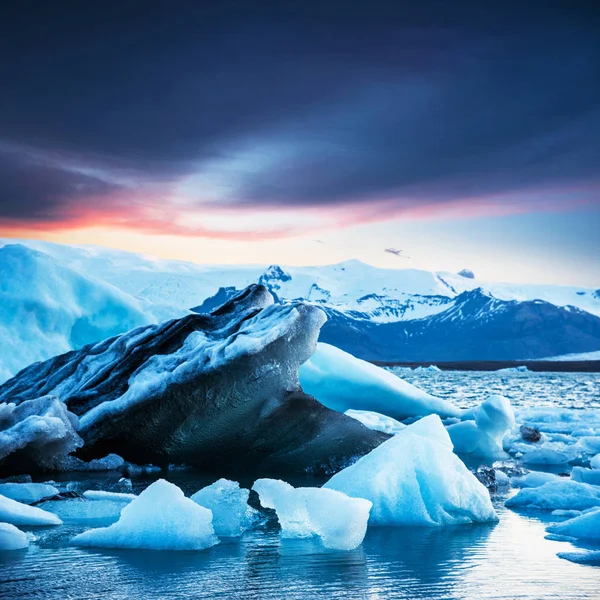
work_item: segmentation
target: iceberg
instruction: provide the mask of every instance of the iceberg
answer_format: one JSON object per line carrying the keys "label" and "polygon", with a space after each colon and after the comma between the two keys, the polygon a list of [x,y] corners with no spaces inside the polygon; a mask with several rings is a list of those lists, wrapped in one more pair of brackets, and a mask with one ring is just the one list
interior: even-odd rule
{"label": "iceberg", "polygon": [[203,488],[191,496],[191,500],[212,511],[213,517],[212,525],[217,536],[230,537],[236,537],[242,535],[255,521],[259,512],[248,505],[249,489],[240,488],[239,483],[225,479],[220,479],[211,485]]}
{"label": "iceberg", "polygon": [[0,523],[0,551],[13,550],[18,550],[26,548],[29,546],[29,540],[26,534],[10,523]]}
{"label": "iceberg", "polygon": [[218,543],[212,524],[212,515],[211,511],[186,498],[181,490],[173,484],[161,479],[152,484],[130,503],[124,506],[118,521],[109,527],[88,530],[72,538],[72,544],[87,547],[123,548],[161,550],[203,550]]}
{"label": "iceberg", "polygon": [[328,408],[341,412],[349,410],[372,411],[400,420],[410,417],[427,415],[435,413],[444,416],[457,416],[461,413],[459,409],[443,399],[433,396],[406,382],[389,371],[357,358],[346,352],[328,344],[318,343],[315,353],[299,368],[299,380],[305,392],[315,397]]}
{"label": "iceberg", "polygon": [[492,506],[488,491],[453,452],[452,442],[439,417],[432,414],[407,427],[350,466],[333,476],[323,487],[340,491],[352,497],[365,498],[373,503],[369,523],[375,525],[418,525],[423,526],[452,525],[476,522],[497,521],[497,516]]}
{"label": "iceberg", "polygon": [[113,492],[98,490],[88,490],[83,493],[83,497],[89,500],[100,501],[107,501],[129,503],[137,497],[134,493]]}
{"label": "iceberg", "polygon": [[54,486],[42,483],[2,483],[0,486],[0,495],[27,504],[34,504],[44,499],[49,498],[58,494],[59,490]]}
{"label": "iceberg", "polygon": [[483,456],[498,457],[505,455],[503,448],[503,439],[506,434],[515,424],[515,418],[513,410],[508,399],[499,395],[492,395],[479,406],[463,415],[463,421],[449,426],[447,430],[457,453],[472,454]]}
{"label": "iceberg", "polygon": [[49,469],[60,469],[67,455],[82,445],[83,441],[77,434],[78,420],[57,397],[47,395],[25,401],[18,405],[11,403],[0,403],[0,470],[6,473],[16,472],[21,473],[30,471]]}
{"label": "iceberg", "polygon": [[[143,326],[129,332],[28,367],[17,376],[0,386],[0,399],[18,403],[17,410],[28,401],[52,393],[79,419],[78,435],[86,442],[77,452],[77,459],[88,461],[106,456],[108,450],[134,465],[153,464],[159,469],[175,463],[214,469],[220,476],[231,474],[311,473],[334,472],[388,438],[384,433],[369,430],[354,419],[331,410],[303,392],[298,381],[298,368],[314,351],[325,314],[317,307],[300,301],[275,305],[273,296],[262,285],[252,285],[208,315],[192,314],[156,325]],[[44,456],[53,457],[50,447]]]}
{"label": "iceberg", "polygon": [[582,467],[573,467],[571,474],[571,478],[572,480],[593,485],[600,486],[600,470],[596,469],[589,469]]}
{"label": "iceberg", "polygon": [[552,525],[547,527],[547,532],[557,535],[588,540],[600,541],[600,508],[590,511],[558,524]]}
{"label": "iceberg", "polygon": [[593,507],[600,506],[600,487],[567,479],[562,481],[550,481],[538,487],[521,489],[516,495],[506,501],[505,505],[510,508],[526,508],[546,510],[585,510]]}
{"label": "iceberg", "polygon": [[14,525],[33,526],[59,525],[63,523],[56,515],[36,507],[27,505],[5,497],[0,495],[0,522],[6,522]]}
{"label": "iceberg", "polygon": [[306,487],[296,488],[281,480],[267,479],[258,479],[251,488],[257,492],[262,506],[276,511],[281,528],[281,537],[286,538],[303,538],[317,536],[325,548],[340,550],[352,550],[361,544],[365,535],[372,502],[361,498],[350,497],[343,493],[331,489]]}
{"label": "iceberg", "polygon": [[593,469],[600,470],[600,454],[598,454],[591,458],[590,463],[590,467]]}

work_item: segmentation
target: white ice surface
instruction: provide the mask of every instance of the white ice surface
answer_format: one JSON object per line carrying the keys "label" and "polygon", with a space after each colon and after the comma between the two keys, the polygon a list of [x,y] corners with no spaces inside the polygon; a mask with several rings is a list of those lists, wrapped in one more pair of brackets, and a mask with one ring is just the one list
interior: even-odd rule
{"label": "white ice surface", "polygon": [[345,494],[331,489],[306,487],[296,488],[281,480],[269,479],[258,479],[251,488],[258,493],[262,507],[276,510],[281,529],[281,535],[285,538],[302,538],[318,536],[325,548],[341,550],[352,550],[362,543],[366,531],[371,503],[361,498],[349,497]]}
{"label": "white ice surface", "polygon": [[406,427],[407,426],[391,417],[386,416],[376,412],[370,411],[354,410],[350,409],[344,412],[348,416],[357,420],[370,429],[394,435]]}
{"label": "white ice surface", "polygon": [[478,407],[466,413],[466,420],[448,427],[447,430],[453,443],[455,452],[472,454],[481,456],[498,457],[504,455],[503,444],[504,435],[516,424],[513,410],[508,399],[503,396],[493,395],[488,398]]}
{"label": "white ice surface", "polygon": [[564,522],[547,527],[547,532],[557,535],[565,536],[573,538],[577,538],[600,541],[600,508],[575,517]]}
{"label": "white ice surface", "polygon": [[236,537],[242,535],[255,521],[258,515],[257,511],[248,505],[249,490],[240,487],[239,483],[225,479],[221,479],[191,495],[191,500],[212,511],[213,517],[212,522],[216,535],[226,537]]}
{"label": "white ice surface", "polygon": [[212,524],[212,514],[210,510],[200,506],[185,496],[181,490],[173,484],[161,479],[152,484],[130,503],[124,506],[119,521],[108,527],[88,530],[76,536],[71,542],[75,545],[93,547],[124,548],[162,550],[202,550],[218,543]]}
{"label": "white ice surface", "polygon": [[327,407],[340,412],[351,410],[373,411],[398,419],[435,413],[444,416],[459,416],[460,410],[447,401],[429,394],[404,381],[392,373],[373,364],[359,359],[344,351],[328,344],[318,342],[316,352],[299,368],[299,380],[304,391],[316,398]]}
{"label": "white ice surface", "polygon": [[100,280],[91,275],[94,269],[74,270],[64,262],[26,246],[14,243],[0,246],[0,357],[0,383],[9,378],[28,365],[126,331],[138,326],[181,315],[182,311],[153,305],[147,300],[135,298],[105,281]]}
{"label": "white ice surface", "polygon": [[[23,402],[17,406],[11,403],[0,403],[0,460],[5,458],[17,451],[23,451],[31,455],[32,459],[41,466],[53,468],[59,468],[61,462],[68,453],[83,445],[83,441],[77,433],[78,421],[77,417],[68,411],[65,405],[54,396],[45,396]],[[52,449],[47,455],[44,451],[47,447]]]}
{"label": "white ice surface", "polygon": [[59,490],[54,486],[42,483],[0,483],[0,495],[27,504],[32,504],[46,498],[54,496],[58,494]]}
{"label": "white ice surface", "polygon": [[29,540],[27,535],[12,524],[6,523],[0,523],[0,551],[13,550],[18,550],[26,548],[29,546]]}
{"label": "white ice surface", "polygon": [[370,500],[373,504],[369,523],[376,525],[450,525],[498,520],[488,492],[453,452],[451,440],[439,417],[431,415],[407,427],[350,466],[333,476],[324,487],[341,491],[351,496]]}
{"label": "white ice surface", "polygon": [[6,522],[14,525],[33,526],[60,525],[62,522],[56,515],[37,507],[27,505],[5,497],[0,495],[0,522]]}
{"label": "white ice surface", "polygon": [[600,506],[600,487],[578,482],[568,479],[561,481],[550,481],[538,487],[522,489],[505,503],[508,508],[528,508],[546,510],[562,509],[567,510],[585,510],[593,507]]}

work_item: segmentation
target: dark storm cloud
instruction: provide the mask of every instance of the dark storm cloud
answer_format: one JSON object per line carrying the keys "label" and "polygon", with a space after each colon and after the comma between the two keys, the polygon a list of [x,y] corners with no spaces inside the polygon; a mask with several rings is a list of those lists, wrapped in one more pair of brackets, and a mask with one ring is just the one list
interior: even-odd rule
{"label": "dark storm cloud", "polygon": [[[590,2],[545,2],[306,3],[292,2],[28,2],[10,3],[0,14],[0,141],[64,153],[98,168],[128,170],[141,180],[168,180],[199,172],[219,160],[219,177],[231,187],[229,202],[272,205],[331,204],[366,198],[402,196],[443,200],[537,187],[586,184],[598,178],[600,123],[600,45],[598,9]],[[2,214],[56,214],[58,206],[89,197],[90,188],[111,195],[114,185],[68,171],[38,166],[35,178],[23,175],[33,164],[25,160],[19,167],[1,168],[0,207]],[[257,165],[234,166],[240,148],[257,152]]]}
{"label": "dark storm cloud", "polygon": [[0,151],[0,217],[4,222],[12,220],[23,223],[44,221],[55,222],[73,218],[78,212],[77,206],[81,201],[90,202],[117,192],[120,188],[116,185],[86,174],[62,169],[51,164],[42,162],[26,155]]}

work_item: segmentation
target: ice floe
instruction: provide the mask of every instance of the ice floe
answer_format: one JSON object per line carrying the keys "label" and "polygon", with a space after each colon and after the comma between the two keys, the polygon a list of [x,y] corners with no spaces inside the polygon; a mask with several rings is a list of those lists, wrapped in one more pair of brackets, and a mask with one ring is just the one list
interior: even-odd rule
{"label": "ice floe", "polygon": [[251,488],[258,493],[262,506],[276,511],[281,528],[281,535],[285,538],[302,538],[318,536],[326,548],[341,550],[352,550],[361,544],[365,535],[372,502],[361,498],[353,497],[331,489],[306,487],[296,488],[281,480],[269,479],[258,479]]}
{"label": "ice floe", "polygon": [[210,510],[199,505],[185,496],[177,486],[162,479],[152,484],[130,503],[124,506],[119,521],[108,527],[88,530],[76,536],[71,542],[75,545],[89,547],[124,548],[162,550],[202,550],[218,543],[212,524],[212,514]]}
{"label": "ice floe", "polygon": [[578,482],[566,478],[561,481],[550,481],[540,486],[521,489],[516,495],[506,501],[506,506],[510,508],[526,508],[548,510],[562,509],[567,510],[585,510],[593,507],[600,506],[600,487]]}
{"label": "ice floe", "polygon": [[220,479],[211,485],[203,488],[191,496],[191,500],[212,511],[213,517],[212,522],[216,535],[226,537],[236,537],[242,535],[257,520],[258,512],[248,505],[249,490],[240,487],[239,483],[225,479]]}
{"label": "ice floe", "polygon": [[15,525],[34,526],[59,525],[63,522],[56,515],[37,507],[27,505],[0,495],[0,522],[5,522]]}
{"label": "ice floe", "polygon": [[9,483],[0,483],[0,495],[27,504],[32,504],[44,499],[49,498],[58,494],[59,490],[52,485],[41,483]]}
{"label": "ice floe", "polygon": [[552,525],[547,527],[547,531],[552,534],[562,536],[587,540],[593,540],[600,541],[600,507],[558,524]]}
{"label": "ice floe", "polygon": [[515,425],[515,419],[513,410],[508,399],[499,395],[492,395],[479,406],[462,414],[463,421],[449,426],[447,430],[454,446],[454,450],[459,453],[474,454],[483,456],[498,457],[505,455],[503,448],[503,440],[506,434]]}
{"label": "ice floe", "polygon": [[406,382],[389,371],[355,357],[340,349],[325,343],[318,343],[316,351],[299,369],[299,380],[305,392],[314,396],[327,407],[340,412],[349,410],[372,411],[398,419],[428,415],[433,413],[445,416],[459,416],[460,410],[449,402],[428,393]]}
{"label": "ice floe", "polygon": [[4,551],[7,550],[18,550],[26,548],[29,546],[29,539],[26,533],[23,532],[13,525],[9,523],[0,523],[0,550]]}
{"label": "ice floe", "polygon": [[376,525],[449,525],[497,520],[488,491],[453,452],[452,442],[439,417],[432,414],[407,427],[353,464],[332,477],[324,487],[341,491],[353,497],[369,499],[373,504],[369,523]]}

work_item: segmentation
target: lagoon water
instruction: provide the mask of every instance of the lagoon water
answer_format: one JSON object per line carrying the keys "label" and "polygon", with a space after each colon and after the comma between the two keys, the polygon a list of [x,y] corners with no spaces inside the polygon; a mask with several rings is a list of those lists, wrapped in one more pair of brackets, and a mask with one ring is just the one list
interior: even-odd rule
{"label": "lagoon water", "polygon": [[[0,553],[0,598],[120,599],[205,598],[267,599],[272,598],[433,599],[562,599],[600,598],[600,566],[580,565],[558,558],[557,553],[576,549],[568,542],[544,539],[548,515],[543,513],[517,513],[504,508],[505,494],[493,498],[501,521],[496,524],[438,528],[370,528],[362,545],[352,552],[326,551],[314,540],[280,540],[276,524],[271,523],[236,540],[222,540],[220,544],[202,552],[100,551],[70,547],[69,541],[83,527],[66,525],[58,528],[30,529],[37,538],[27,550]],[[403,377],[427,390],[451,398],[463,407],[478,403],[489,392],[505,393],[517,407],[556,406],[578,410],[583,408],[600,410],[600,376],[587,374],[401,373]],[[193,472],[173,472],[166,475],[190,494],[210,481]],[[149,479],[136,479],[133,486],[138,492],[149,483]],[[97,475],[89,477],[89,484],[102,484]]]}

